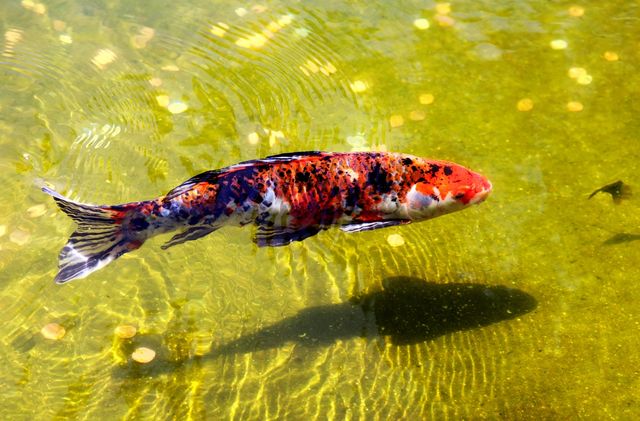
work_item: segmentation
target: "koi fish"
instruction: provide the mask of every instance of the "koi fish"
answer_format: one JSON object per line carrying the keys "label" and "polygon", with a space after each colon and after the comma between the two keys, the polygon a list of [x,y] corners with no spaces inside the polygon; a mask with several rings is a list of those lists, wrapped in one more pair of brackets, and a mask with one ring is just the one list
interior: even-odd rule
{"label": "koi fish", "polygon": [[451,162],[426,159],[404,154],[373,152],[337,153],[312,151],[283,154],[239,163],[222,169],[207,171],[193,177],[156,199],[110,206],[104,205],[97,206],[75,202],[46,187],[41,189],[52,196],[59,208],[77,223],[77,228],[59,254],[59,271],[54,280],[59,284],[85,277],[126,253],[140,248],[147,239],[162,233],[179,230],[161,249],[204,237],[225,225],[242,226],[253,223],[258,227],[253,241],[259,246],[283,246],[295,241],[301,241],[335,225],[345,232],[351,233],[407,224],[432,218],[459,210],[485,200],[492,188],[491,183],[483,176]]}

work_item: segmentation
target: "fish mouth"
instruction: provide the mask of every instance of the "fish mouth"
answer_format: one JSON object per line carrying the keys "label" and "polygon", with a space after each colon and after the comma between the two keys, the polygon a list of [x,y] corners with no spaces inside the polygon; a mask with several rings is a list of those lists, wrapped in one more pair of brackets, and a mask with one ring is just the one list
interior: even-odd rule
{"label": "fish mouth", "polygon": [[470,204],[477,204],[483,202],[488,197],[492,190],[492,185],[490,181],[486,180],[484,180],[482,184],[482,187],[476,192],[475,196],[471,199]]}

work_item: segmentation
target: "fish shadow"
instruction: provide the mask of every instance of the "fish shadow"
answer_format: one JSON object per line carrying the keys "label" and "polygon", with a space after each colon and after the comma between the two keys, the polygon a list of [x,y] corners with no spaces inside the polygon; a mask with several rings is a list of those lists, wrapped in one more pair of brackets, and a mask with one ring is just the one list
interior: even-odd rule
{"label": "fish shadow", "polygon": [[[421,343],[455,332],[478,328],[517,317],[533,310],[538,306],[534,297],[523,291],[506,287],[471,283],[452,283],[444,284],[429,282],[419,278],[399,276],[384,279],[380,289],[342,303],[310,307],[271,325],[211,349],[207,354],[193,357],[189,351],[190,345],[184,344],[182,352],[176,352],[176,347],[167,347],[167,337],[174,334],[157,335],[139,335],[130,340],[122,341],[119,351],[126,362],[115,367],[114,376],[125,379],[136,379],[171,372],[181,372],[192,367],[198,367],[207,360],[277,348],[291,342],[306,348],[329,346],[337,341],[359,337],[371,340],[383,338],[397,345]],[[159,352],[152,364],[139,364],[126,357],[138,346],[149,346]]]}
{"label": "fish shadow", "polygon": [[640,240],[640,234],[619,233],[614,235],[605,241],[604,240],[603,245],[614,245]]}
{"label": "fish shadow", "polygon": [[278,347],[291,342],[310,347],[327,346],[338,340],[358,337],[371,339],[381,337],[389,338],[396,345],[413,344],[432,340],[449,333],[477,328],[517,317],[531,311],[538,306],[534,297],[520,290],[504,287],[470,283],[455,283],[441,284],[429,282],[416,278],[403,276],[384,279],[382,290],[362,295],[343,303],[306,308],[294,315],[269,326],[213,349],[206,357],[211,358],[221,355],[241,354]]}

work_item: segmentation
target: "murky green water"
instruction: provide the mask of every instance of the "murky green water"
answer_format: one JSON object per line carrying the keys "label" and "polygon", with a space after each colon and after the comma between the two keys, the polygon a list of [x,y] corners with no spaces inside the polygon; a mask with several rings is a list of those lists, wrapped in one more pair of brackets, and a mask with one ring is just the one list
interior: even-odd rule
{"label": "murky green water", "polygon": [[[640,207],[635,196],[616,205],[606,193],[587,200],[590,192],[619,178],[638,191],[640,8],[636,2],[456,1],[447,6],[430,2],[188,2],[74,1],[41,2],[24,0],[0,4],[0,195],[0,395],[0,416],[5,419],[631,419],[640,417],[640,241]],[[489,176],[495,193],[481,206],[420,224],[350,235],[333,230],[285,248],[259,249],[251,242],[252,228],[226,228],[197,241],[161,252],[162,237],[86,279],[61,286],[53,285],[58,253],[74,226],[38,188],[44,181],[78,201],[111,204],[156,197],[197,172],[271,154],[312,149],[343,151],[381,149],[456,161]],[[59,340],[45,339],[40,330],[50,322],[63,326],[67,334]],[[157,351],[150,364],[134,363],[130,354],[139,346]],[[137,336],[118,340],[113,330],[120,325],[135,325]],[[387,239],[398,233],[405,243],[393,248]]]}

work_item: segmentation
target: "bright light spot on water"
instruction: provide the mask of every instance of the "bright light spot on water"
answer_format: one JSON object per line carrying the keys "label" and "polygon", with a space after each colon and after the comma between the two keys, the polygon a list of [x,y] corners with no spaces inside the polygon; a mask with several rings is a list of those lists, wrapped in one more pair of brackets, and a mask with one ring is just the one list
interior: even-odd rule
{"label": "bright light spot on water", "polygon": [[163,95],[158,95],[156,96],[156,100],[159,106],[166,108],[169,104],[169,97],[166,95],[165,95],[161,94]]}
{"label": "bright light spot on water", "polygon": [[571,101],[567,103],[567,110],[571,112],[579,112],[583,110],[583,104],[577,101]]}
{"label": "bright light spot on water", "polygon": [[247,138],[248,138],[248,142],[253,145],[255,145],[259,143],[260,138],[257,132],[253,132],[249,134]]}
{"label": "bright light spot on water", "polygon": [[568,76],[573,79],[577,79],[579,77],[587,74],[587,73],[586,69],[579,67],[571,67],[568,72]]}
{"label": "bright light spot on water", "polygon": [[428,20],[424,18],[419,18],[421,19],[415,19],[413,23],[416,28],[422,30],[428,29],[430,26],[430,25]]}
{"label": "bright light spot on water", "polygon": [[71,35],[65,34],[61,34],[59,37],[60,42],[64,44],[72,44],[73,41]]}
{"label": "bright light spot on water", "polygon": [[179,67],[173,64],[169,64],[162,67],[161,69],[165,71],[176,72],[180,71]]}
{"label": "bright light spot on water", "polygon": [[168,107],[167,107],[169,112],[173,114],[179,114],[184,112],[188,109],[188,105],[186,103],[179,101],[174,101],[169,103]]}
{"label": "bright light spot on water", "polygon": [[577,83],[583,85],[587,85],[591,83],[592,81],[592,76],[588,74],[583,74],[585,75],[580,75],[577,79]]}
{"label": "bright light spot on water", "polygon": [[353,92],[357,93],[364,92],[368,87],[366,83],[362,81],[358,80],[357,80],[350,84],[350,86]]}
{"label": "bright light spot on water", "polygon": [[552,40],[550,43],[550,47],[555,50],[563,50],[567,48],[568,46],[568,42],[564,40],[558,39],[556,40]]}
{"label": "bright light spot on water", "polygon": [[221,27],[216,25],[212,25],[210,29],[210,32],[214,35],[220,37],[224,37],[226,31],[225,29]]}

